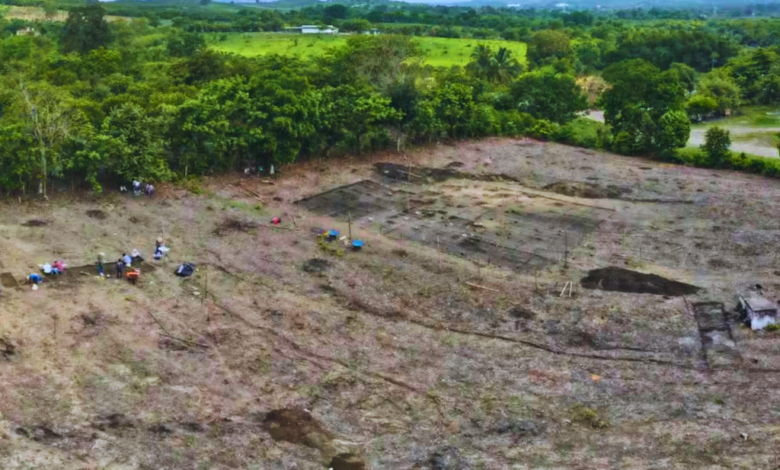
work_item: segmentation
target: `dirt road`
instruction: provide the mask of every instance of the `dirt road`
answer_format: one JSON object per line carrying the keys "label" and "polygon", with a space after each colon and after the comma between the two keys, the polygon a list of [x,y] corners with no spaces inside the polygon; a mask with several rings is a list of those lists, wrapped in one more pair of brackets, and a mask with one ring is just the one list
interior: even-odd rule
{"label": "dirt road", "polygon": [[[743,152],[760,156],[774,158],[778,158],[778,149],[761,142],[732,142],[730,149],[735,152]],[[780,127],[773,127],[769,128],[763,127],[734,127],[724,126],[730,133],[732,137],[742,135],[757,133],[765,133],[780,132]],[[705,140],[705,135],[708,128],[702,127],[692,128],[688,144],[689,147],[697,147],[703,144]]]}
{"label": "dirt road", "polygon": [[[735,152],[742,152],[765,157],[774,158],[778,158],[778,148],[759,141],[748,141],[744,142],[732,142],[730,149]],[[780,132],[780,127],[731,126],[724,126],[719,126],[729,130],[732,137],[741,135],[745,135],[759,133],[775,133]],[[706,131],[709,127],[696,127],[692,128],[688,143],[688,147],[698,147],[704,143]],[[603,111],[597,110],[592,110],[584,117],[600,122],[604,122],[604,118]],[[717,122],[711,125],[717,125]]]}

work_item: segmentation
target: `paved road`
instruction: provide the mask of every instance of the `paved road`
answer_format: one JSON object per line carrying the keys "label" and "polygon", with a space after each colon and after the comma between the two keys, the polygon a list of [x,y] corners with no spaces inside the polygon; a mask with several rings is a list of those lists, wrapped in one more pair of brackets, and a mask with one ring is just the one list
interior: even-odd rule
{"label": "paved road", "polygon": [[[778,158],[779,154],[777,148],[756,142],[751,142],[733,142],[730,148],[735,152],[742,152],[765,157]],[[721,126],[729,131],[732,136],[748,134],[759,132],[766,133],[776,133],[780,132],[780,127],[761,127],[739,126]],[[688,147],[698,147],[704,143],[707,127],[696,127],[691,130],[691,134],[688,143]],[[604,122],[603,112],[598,110],[591,110],[586,117],[599,122]]]}

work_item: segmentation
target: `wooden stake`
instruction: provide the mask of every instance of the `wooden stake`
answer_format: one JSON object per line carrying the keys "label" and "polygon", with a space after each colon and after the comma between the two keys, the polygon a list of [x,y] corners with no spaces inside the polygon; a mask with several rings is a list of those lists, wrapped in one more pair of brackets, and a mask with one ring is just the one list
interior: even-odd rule
{"label": "wooden stake", "polygon": [[201,303],[203,306],[205,299],[208,295],[208,265],[204,265],[205,275],[205,281],[204,296],[201,297]]}
{"label": "wooden stake", "polygon": [[352,224],[351,217],[351,213],[348,212],[348,238],[351,242],[352,238],[352,233],[351,228]]}
{"label": "wooden stake", "polygon": [[565,257],[564,264],[564,268],[567,268],[568,266],[568,230],[565,234],[565,251],[564,255]]}
{"label": "wooden stake", "polygon": [[499,293],[501,291],[491,288],[468,282],[464,282],[465,285],[475,288],[477,288],[493,292]]}
{"label": "wooden stake", "polygon": [[564,294],[569,284],[569,282],[567,281],[563,288],[563,289],[559,297],[563,297]]}
{"label": "wooden stake", "polygon": [[440,239],[438,235],[437,238],[437,243],[438,261],[438,267],[441,272],[441,267],[442,259],[440,247]]}

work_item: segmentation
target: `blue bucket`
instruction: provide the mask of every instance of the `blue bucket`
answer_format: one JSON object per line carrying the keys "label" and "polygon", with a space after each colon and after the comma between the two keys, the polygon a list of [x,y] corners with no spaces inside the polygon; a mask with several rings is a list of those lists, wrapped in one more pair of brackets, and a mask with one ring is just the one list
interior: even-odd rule
{"label": "blue bucket", "polygon": [[327,232],[328,236],[328,239],[332,241],[332,240],[336,240],[340,234],[341,233],[337,230],[331,230]]}
{"label": "blue bucket", "polygon": [[353,252],[354,251],[359,251],[363,248],[364,244],[365,243],[361,240],[354,240],[352,243]]}

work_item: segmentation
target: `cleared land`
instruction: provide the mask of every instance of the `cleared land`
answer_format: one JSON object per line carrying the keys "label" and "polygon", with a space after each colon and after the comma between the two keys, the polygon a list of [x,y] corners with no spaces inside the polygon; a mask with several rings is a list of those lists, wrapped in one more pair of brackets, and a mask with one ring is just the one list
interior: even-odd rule
{"label": "cleared land", "polygon": [[[274,54],[304,58],[311,58],[323,55],[331,48],[345,45],[348,36],[344,35],[263,33],[237,33],[226,35],[225,41],[219,41],[221,34],[209,34],[209,44],[216,50],[238,54],[251,57]],[[495,40],[457,39],[426,37],[417,38],[424,55],[424,63],[436,66],[466,65],[469,61],[472,49],[481,43],[495,48],[506,47],[513,51],[515,57],[522,62],[525,62],[526,43]]]}
{"label": "cleared land", "polygon": [[[287,168],[273,187],[251,178],[210,180],[201,196],[163,187],[156,199],[110,196],[92,200],[53,199],[49,204],[5,202],[0,208],[0,270],[19,280],[42,262],[61,256],[78,269],[74,282],[45,283],[39,290],[4,288],[0,308],[0,468],[210,468],[359,468],[357,460],[372,469],[568,469],[572,468],[677,469],[776,468],[780,435],[780,335],[746,330],[734,322],[732,295],[760,283],[774,300],[780,292],[776,263],[780,224],[776,219],[780,182],[742,174],[680,167],[529,140],[494,139],[409,152],[408,161],[390,153],[356,161],[312,162]],[[97,278],[88,266],[101,250],[111,259],[134,247],[149,252],[158,234],[165,237],[173,259],[144,274],[137,286]],[[321,230],[335,228],[347,235],[351,218],[353,235],[368,243],[361,253],[317,237]],[[184,281],[172,275],[179,261],[198,263],[196,275]],[[282,227],[269,226],[274,216],[282,217]]]}
{"label": "cleared land", "polygon": [[[47,21],[64,22],[67,18],[68,12],[63,10],[59,10],[49,15],[46,14],[43,8],[39,7],[10,6],[1,7],[5,18],[14,19],[21,19],[31,21]],[[131,20],[126,17],[107,15],[106,18],[108,22],[121,20],[128,21]]]}

